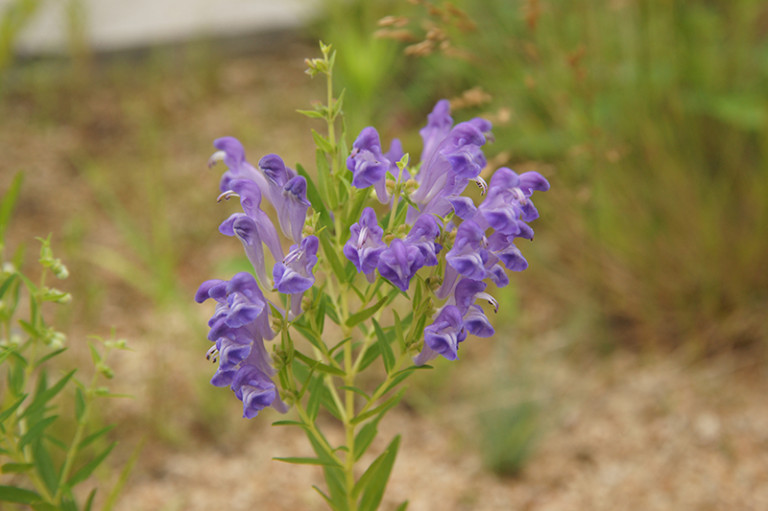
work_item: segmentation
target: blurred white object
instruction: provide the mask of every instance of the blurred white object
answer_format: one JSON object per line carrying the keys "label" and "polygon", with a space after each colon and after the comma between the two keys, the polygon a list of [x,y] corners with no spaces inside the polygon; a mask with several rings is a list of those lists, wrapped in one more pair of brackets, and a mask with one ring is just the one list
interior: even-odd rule
{"label": "blurred white object", "polygon": [[[247,35],[263,31],[272,31],[297,27],[308,21],[315,12],[318,4],[317,0],[81,0],[86,16],[84,38],[92,49],[98,51],[122,50],[210,37],[231,37]],[[35,54],[66,53],[68,39],[66,9],[67,0],[43,0],[33,18],[22,31],[15,45],[18,54]],[[0,0],[0,13],[4,10],[16,0]]]}

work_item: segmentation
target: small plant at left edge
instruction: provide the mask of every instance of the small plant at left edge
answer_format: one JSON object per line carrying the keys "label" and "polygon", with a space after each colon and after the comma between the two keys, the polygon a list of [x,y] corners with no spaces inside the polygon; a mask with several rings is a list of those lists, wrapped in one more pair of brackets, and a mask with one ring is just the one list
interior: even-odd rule
{"label": "small plant at left edge", "polygon": [[[39,263],[42,267],[37,284],[22,272],[23,250],[19,249],[9,261],[5,256],[5,237],[14,205],[19,195],[22,177],[20,172],[0,200],[0,484],[0,502],[17,503],[20,509],[77,511],[94,509],[96,488],[89,491],[81,488],[114,448],[116,442],[107,442],[106,434],[114,427],[99,425],[91,415],[99,399],[116,396],[102,383],[115,375],[107,364],[108,355],[115,349],[125,349],[125,341],[95,339],[89,345],[94,367],[89,377],[83,381],[77,368],[64,368],[60,355],[66,351],[66,337],[47,323],[43,315],[44,303],[65,304],[71,302],[71,295],[47,284],[51,277],[64,280],[69,274],[61,260],[54,257],[50,243],[50,236],[46,239],[38,238],[41,244]],[[102,501],[101,510],[111,509],[135,459],[134,455],[110,492]]]}

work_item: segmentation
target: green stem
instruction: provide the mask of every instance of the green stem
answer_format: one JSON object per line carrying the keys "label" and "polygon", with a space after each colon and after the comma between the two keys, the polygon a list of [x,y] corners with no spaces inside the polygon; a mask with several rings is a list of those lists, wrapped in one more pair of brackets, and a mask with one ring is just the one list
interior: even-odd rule
{"label": "green stem", "polygon": [[[87,388],[85,394],[85,404],[83,412],[80,418],[73,438],[68,449],[64,464],[61,470],[59,480],[58,487],[56,493],[53,497],[54,504],[60,504],[62,493],[64,489],[71,470],[78,453],[80,444],[84,435],[89,416],[94,399],[99,373],[95,371]],[[108,352],[106,352],[104,359],[106,359]]]}
{"label": "green stem", "polygon": [[359,411],[358,415],[361,415],[365,413],[383,397],[386,389],[394,379],[393,375],[396,375],[401,369],[404,360],[409,358],[407,351],[403,351],[399,355],[396,360],[392,370],[387,376],[384,381],[377,389],[364,406]]}

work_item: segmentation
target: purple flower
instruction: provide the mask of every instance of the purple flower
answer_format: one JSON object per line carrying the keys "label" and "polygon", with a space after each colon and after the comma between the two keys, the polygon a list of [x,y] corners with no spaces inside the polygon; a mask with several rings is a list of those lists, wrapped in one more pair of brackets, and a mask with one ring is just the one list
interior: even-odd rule
{"label": "purple flower", "polygon": [[442,217],[454,210],[459,218],[468,219],[474,215],[476,208],[470,199],[461,196],[469,181],[479,179],[479,174],[487,162],[481,148],[486,142],[484,134],[490,130],[491,126],[489,122],[481,119],[475,119],[452,126],[448,102],[443,100],[437,103],[433,111],[428,117],[428,125],[420,131],[425,146],[421,157],[421,168],[416,177],[419,187],[410,197],[418,206],[418,213],[415,209],[409,210],[407,220],[412,222],[418,214],[431,214]]}
{"label": "purple flower", "polygon": [[302,293],[307,290],[313,285],[315,280],[312,270],[318,259],[316,255],[319,247],[319,241],[317,237],[311,235],[303,239],[299,245],[293,245],[284,259],[280,262],[276,263],[273,269],[274,286],[280,293],[291,294]]}
{"label": "purple flower", "polygon": [[443,247],[435,242],[440,233],[440,229],[435,218],[431,215],[421,215],[416,221],[405,238],[406,243],[416,246],[420,251],[424,259],[424,266],[433,266],[438,264],[437,255]]}
{"label": "purple flower", "polygon": [[195,298],[199,304],[212,297],[216,302],[216,309],[209,323],[210,328],[209,339],[216,344],[208,353],[219,361],[219,366],[211,381],[215,386],[229,386],[244,405],[244,417],[253,418],[263,407],[272,406],[283,413],[288,409],[280,399],[271,378],[274,373],[263,339],[270,339],[275,336],[269,325],[269,307],[252,274],[242,272],[234,276],[230,281],[214,280],[204,282],[197,291]]}
{"label": "purple flower", "polygon": [[520,176],[508,168],[500,168],[495,172],[490,181],[488,195],[478,209],[480,213],[490,227],[501,233],[527,238],[532,237],[533,233],[527,223],[538,218],[538,213],[530,198],[534,190],[546,191],[549,187],[549,183],[538,172],[527,172]]}
{"label": "purple flower", "polygon": [[394,238],[389,247],[380,254],[378,265],[378,269],[380,274],[405,293],[408,289],[409,285],[411,279],[420,268],[424,266],[424,257],[419,247],[409,243],[404,243],[400,238]]}
{"label": "purple flower", "polygon": [[259,167],[266,177],[268,185],[267,194],[277,213],[278,220],[283,233],[298,243],[301,239],[307,211],[310,205],[306,195],[307,186],[306,179],[285,166],[283,161],[278,155],[270,154],[263,157],[259,162]]}
{"label": "purple flower", "polygon": [[237,237],[242,243],[249,259],[262,285],[267,285],[265,262],[262,243],[266,244],[276,261],[282,259],[282,250],[276,230],[270,219],[260,207],[261,195],[259,188],[255,182],[245,179],[236,179],[229,182],[232,192],[239,195],[242,207],[245,213],[236,213],[232,215],[220,225],[219,229],[222,234]]}
{"label": "purple flower", "polygon": [[458,228],[453,246],[446,256],[446,260],[458,273],[470,278],[478,280],[483,280],[486,276],[486,264],[488,254],[484,247],[484,233],[478,224],[471,220],[465,220]]}
{"label": "purple flower", "polygon": [[347,160],[347,167],[353,174],[352,185],[358,188],[365,188],[375,184],[385,178],[386,172],[390,169],[391,163],[382,153],[381,145],[379,135],[375,128],[371,127],[365,127],[354,142],[352,151]]}
{"label": "purple flower", "polygon": [[280,411],[284,412],[288,409],[279,398],[279,394],[274,384],[270,378],[254,366],[246,364],[240,367],[233,376],[231,386],[237,398],[243,402],[244,418],[253,418],[262,410],[271,405]]}
{"label": "purple flower", "polygon": [[528,265],[526,260],[520,251],[513,243],[514,236],[506,235],[499,232],[494,232],[488,239],[488,251],[499,260],[508,270],[515,271],[522,271],[526,269]]}
{"label": "purple flower", "polygon": [[450,104],[448,100],[440,100],[436,104],[432,111],[428,116],[428,121],[426,126],[419,131],[423,141],[423,150],[421,156],[421,162],[430,161],[439,144],[447,135],[450,131],[454,120],[450,117]]}
{"label": "purple flower", "polygon": [[464,326],[469,333],[479,337],[490,337],[496,332],[481,308],[476,305],[471,305],[463,318]]}
{"label": "purple flower", "polygon": [[443,356],[449,360],[455,360],[457,356],[458,344],[466,338],[467,334],[463,324],[462,315],[458,308],[453,305],[445,305],[437,316],[432,324],[426,327],[424,331],[424,347],[422,351],[414,360],[417,365],[421,365],[438,354]]}
{"label": "purple flower", "polygon": [[209,159],[208,164],[210,168],[219,161],[223,161],[228,169],[222,176],[220,183],[220,189],[222,193],[232,189],[230,183],[234,179],[245,179],[253,181],[262,189],[266,189],[268,185],[264,176],[245,159],[245,151],[240,141],[233,137],[223,137],[214,140],[214,146],[217,150]]}
{"label": "purple flower", "polygon": [[495,332],[481,308],[473,303],[479,298],[485,299],[492,304],[496,311],[498,307],[498,303],[492,296],[485,292],[486,285],[484,282],[467,278],[463,278],[457,284],[455,290],[454,299],[456,306],[463,318],[464,326],[468,332],[479,337],[490,337]]}
{"label": "purple flower", "polygon": [[386,248],[386,244],[382,240],[383,230],[378,224],[375,212],[372,208],[366,207],[362,213],[359,222],[354,224],[350,228],[351,236],[344,246],[343,250],[344,256],[353,263],[359,272],[372,276],[377,266],[381,252]]}

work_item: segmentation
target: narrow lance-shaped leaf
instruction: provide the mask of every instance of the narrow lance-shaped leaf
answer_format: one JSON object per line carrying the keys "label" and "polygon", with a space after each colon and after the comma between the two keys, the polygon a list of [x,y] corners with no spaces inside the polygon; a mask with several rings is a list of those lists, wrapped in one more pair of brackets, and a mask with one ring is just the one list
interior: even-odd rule
{"label": "narrow lance-shaped leaf", "polygon": [[0,424],[1,424],[16,411],[26,398],[27,398],[28,394],[24,394],[7,408],[0,413]]}
{"label": "narrow lance-shaped leaf", "polygon": [[79,451],[83,449],[92,443],[99,438],[103,436],[110,431],[116,427],[113,425],[109,425],[104,427],[89,435],[82,439],[78,447]]}
{"label": "narrow lance-shaped leaf", "polygon": [[378,322],[374,318],[373,324],[376,335],[380,353],[381,353],[384,365],[387,373],[390,373],[395,363],[395,357],[390,345],[390,342]]}
{"label": "narrow lance-shaped leaf", "polygon": [[273,457],[272,460],[293,464],[312,465],[342,467],[338,463],[333,460],[307,457]]}
{"label": "narrow lance-shaped leaf", "polygon": [[12,486],[0,485],[0,502],[10,502],[22,504],[31,504],[42,500],[40,495],[32,491]]}
{"label": "narrow lance-shaped leaf", "polygon": [[355,486],[353,494],[356,499],[362,492],[359,504],[359,511],[376,511],[381,501],[398,452],[400,437],[398,434],[388,446],[385,450],[368,468]]}
{"label": "narrow lance-shaped leaf", "polygon": [[21,450],[36,440],[40,439],[44,433],[46,428],[52,424],[58,417],[57,415],[51,415],[53,416],[46,417],[32,425],[29,429],[19,440],[18,448]]}
{"label": "narrow lance-shaped leaf", "polygon": [[315,370],[328,374],[339,376],[345,376],[346,373],[340,369],[336,368],[313,359],[305,355],[299,351],[295,351],[294,354],[296,358],[300,360],[304,363],[309,367]]}
{"label": "narrow lance-shaped leaf", "polygon": [[307,184],[307,196],[312,206],[313,210],[319,213],[321,225],[331,230],[333,222],[330,215],[317,187],[314,181],[307,172],[301,165],[297,164],[296,169],[299,175],[303,176],[306,180]]}
{"label": "narrow lance-shaped leaf", "polygon": [[401,389],[398,392],[389,398],[380,405],[361,414],[354,418],[351,422],[353,424],[358,424],[376,415],[387,411],[397,404],[403,396],[405,389]]}
{"label": "narrow lance-shaped leaf", "polygon": [[5,232],[9,223],[12,212],[20,192],[21,186],[23,180],[24,174],[23,172],[17,172],[12,181],[10,186],[0,200],[0,249],[4,247]]}
{"label": "narrow lance-shaped leaf", "polygon": [[55,384],[51,387],[37,394],[26,410],[22,413],[21,418],[23,418],[43,407],[46,403],[55,397],[64,387],[71,378],[75,374],[76,370],[72,370],[64,376]]}
{"label": "narrow lance-shaped leaf", "polygon": [[58,487],[58,476],[52,459],[43,441],[38,441],[33,443],[32,449],[33,461],[37,472],[50,494],[55,494]]}
{"label": "narrow lance-shaped leaf", "polygon": [[318,238],[322,244],[323,250],[323,255],[330,264],[334,272],[340,279],[344,278],[346,274],[344,266],[338,256],[338,250],[334,247],[332,243],[328,238],[328,231],[319,234]]}
{"label": "narrow lance-shaped leaf", "polygon": [[105,459],[115,446],[117,442],[113,442],[99,454],[77,471],[67,482],[69,486],[74,486],[87,479],[92,473],[101,463]]}
{"label": "narrow lance-shaped leaf", "polygon": [[352,315],[348,318],[346,322],[346,326],[353,327],[369,318],[375,314],[387,301],[387,297],[385,297],[380,299],[377,303],[372,306],[367,308]]}
{"label": "narrow lance-shaped leaf", "polygon": [[83,391],[79,386],[75,392],[75,412],[76,418],[78,423],[82,422],[84,415],[86,407],[86,399]]}
{"label": "narrow lance-shaped leaf", "polygon": [[7,463],[0,466],[0,473],[8,474],[13,473],[23,473],[35,467],[32,463]]}

